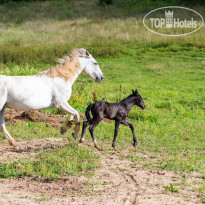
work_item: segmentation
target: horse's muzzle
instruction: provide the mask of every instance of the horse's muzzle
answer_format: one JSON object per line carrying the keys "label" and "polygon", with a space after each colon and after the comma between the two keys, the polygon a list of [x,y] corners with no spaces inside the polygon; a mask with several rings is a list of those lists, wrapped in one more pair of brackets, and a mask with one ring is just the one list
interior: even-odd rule
{"label": "horse's muzzle", "polygon": [[95,82],[101,82],[105,79],[104,78],[103,76],[99,78],[97,77],[95,78]]}

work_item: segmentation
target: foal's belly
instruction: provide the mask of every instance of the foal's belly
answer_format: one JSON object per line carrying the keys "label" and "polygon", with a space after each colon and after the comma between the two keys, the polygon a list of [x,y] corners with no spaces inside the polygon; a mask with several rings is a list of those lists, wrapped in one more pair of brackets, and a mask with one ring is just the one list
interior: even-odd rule
{"label": "foal's belly", "polygon": [[116,117],[118,110],[118,108],[112,104],[111,105],[105,108],[104,113],[105,116],[104,117],[112,120],[113,119]]}

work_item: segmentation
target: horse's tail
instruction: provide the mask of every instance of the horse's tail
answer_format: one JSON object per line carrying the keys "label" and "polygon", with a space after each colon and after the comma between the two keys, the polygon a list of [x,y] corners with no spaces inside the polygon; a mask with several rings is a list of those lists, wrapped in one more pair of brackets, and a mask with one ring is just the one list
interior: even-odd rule
{"label": "horse's tail", "polygon": [[92,107],[94,104],[89,104],[85,112],[85,114],[88,122],[89,121],[91,120],[90,111]]}

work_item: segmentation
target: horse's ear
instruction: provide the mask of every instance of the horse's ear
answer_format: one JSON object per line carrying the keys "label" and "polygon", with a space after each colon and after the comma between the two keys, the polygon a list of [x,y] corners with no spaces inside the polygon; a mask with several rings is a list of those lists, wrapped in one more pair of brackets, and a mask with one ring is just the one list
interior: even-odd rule
{"label": "horse's ear", "polygon": [[135,92],[132,88],[132,94],[135,94]]}
{"label": "horse's ear", "polygon": [[137,88],[135,91],[135,94],[138,94]]}
{"label": "horse's ear", "polygon": [[86,55],[89,56],[89,53],[86,49]]}

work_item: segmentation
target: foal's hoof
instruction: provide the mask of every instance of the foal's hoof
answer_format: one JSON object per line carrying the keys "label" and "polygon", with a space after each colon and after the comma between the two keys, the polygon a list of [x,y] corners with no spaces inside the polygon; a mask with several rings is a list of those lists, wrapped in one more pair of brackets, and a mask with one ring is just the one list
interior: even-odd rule
{"label": "foal's hoof", "polygon": [[113,146],[112,144],[113,149],[116,151],[118,151],[116,147],[117,146]]}
{"label": "foal's hoof", "polygon": [[135,147],[139,145],[140,143],[141,142],[136,142],[132,145]]}
{"label": "foal's hoof", "polygon": [[78,146],[82,146],[84,141],[84,139],[80,139],[78,145]]}

